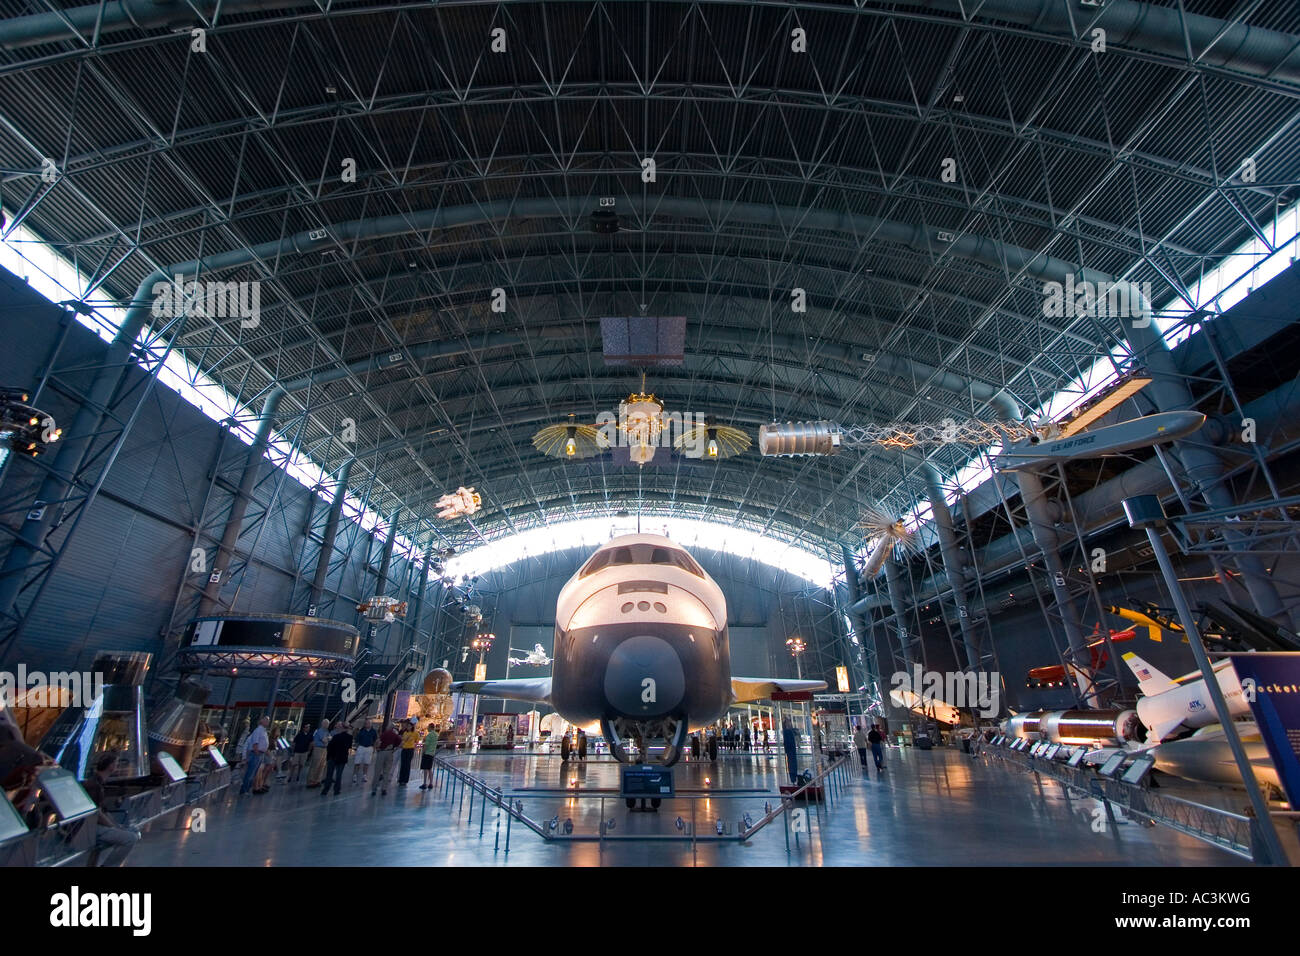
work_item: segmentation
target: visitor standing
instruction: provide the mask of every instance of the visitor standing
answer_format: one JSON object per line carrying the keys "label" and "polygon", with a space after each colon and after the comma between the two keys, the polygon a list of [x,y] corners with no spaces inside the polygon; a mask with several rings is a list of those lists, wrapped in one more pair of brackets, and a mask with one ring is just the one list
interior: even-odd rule
{"label": "visitor standing", "polygon": [[789,718],[784,718],[783,723],[782,740],[787,760],[789,777],[792,786],[797,783],[798,775],[798,738]]}
{"label": "visitor standing", "polygon": [[423,782],[419,789],[424,790],[433,790],[433,767],[434,757],[439,748],[440,740],[436,725],[431,722],[428,726],[422,749],[421,769],[423,774]]}
{"label": "visitor standing", "polygon": [[360,781],[363,785],[367,781],[374,754],[374,747],[378,737],[377,731],[371,726],[367,724],[358,731],[355,738],[356,751],[353,767],[353,774],[352,783],[357,783],[358,771],[362,777]]}
{"label": "visitor standing", "polygon": [[312,747],[312,737],[305,725],[295,734],[292,745],[293,751],[290,760],[290,771],[289,782],[296,782],[301,778],[306,766],[307,760]]}
{"label": "visitor standing", "polygon": [[395,731],[396,724],[390,724],[381,733],[376,747],[371,794],[375,794],[377,790],[382,790],[382,794],[386,796],[388,783],[390,779],[394,756],[401,743],[401,738]]}
{"label": "visitor standing", "polygon": [[401,738],[400,771],[399,769],[398,787],[405,787],[409,782],[413,759],[418,739],[418,734],[414,722],[409,720],[405,722]]}
{"label": "visitor standing", "polygon": [[327,795],[333,783],[333,791],[336,795],[341,792],[341,783],[344,770],[348,762],[353,741],[347,723],[339,722],[327,745],[327,772],[321,790],[321,796]]}
{"label": "visitor standing", "polygon": [[312,740],[312,748],[309,754],[307,788],[313,788],[320,785],[326,769],[327,753],[327,747],[329,740],[329,721],[323,719],[314,733]]}
{"label": "visitor standing", "polygon": [[257,727],[246,737],[243,747],[243,754],[245,761],[245,772],[239,795],[249,794],[266,754],[269,740],[267,729],[270,723],[270,716],[263,716],[259,721]]}

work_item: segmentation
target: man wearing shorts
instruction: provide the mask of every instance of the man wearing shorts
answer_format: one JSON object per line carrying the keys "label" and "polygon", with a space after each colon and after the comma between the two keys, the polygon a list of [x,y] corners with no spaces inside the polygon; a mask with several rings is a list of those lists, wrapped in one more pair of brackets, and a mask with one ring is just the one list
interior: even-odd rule
{"label": "man wearing shorts", "polygon": [[429,723],[423,742],[421,760],[421,769],[423,773],[423,782],[419,790],[433,790],[433,768],[434,756],[440,748],[440,737],[435,723]]}
{"label": "man wearing shorts", "polygon": [[358,773],[360,771],[360,783],[367,782],[369,770],[373,761],[374,747],[378,735],[371,725],[367,725],[357,732],[355,740],[355,754],[353,768],[353,784],[357,783]]}

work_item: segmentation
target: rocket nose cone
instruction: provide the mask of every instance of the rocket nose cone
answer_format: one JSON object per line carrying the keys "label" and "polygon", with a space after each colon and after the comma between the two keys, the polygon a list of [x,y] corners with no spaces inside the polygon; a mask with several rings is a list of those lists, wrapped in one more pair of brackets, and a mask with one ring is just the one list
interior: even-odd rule
{"label": "rocket nose cone", "polygon": [[606,670],[604,684],[605,695],[609,705],[621,715],[643,717],[659,717],[669,713],[684,699],[685,679],[681,660],[670,644],[662,639],[651,635],[640,635],[625,640],[612,652]]}

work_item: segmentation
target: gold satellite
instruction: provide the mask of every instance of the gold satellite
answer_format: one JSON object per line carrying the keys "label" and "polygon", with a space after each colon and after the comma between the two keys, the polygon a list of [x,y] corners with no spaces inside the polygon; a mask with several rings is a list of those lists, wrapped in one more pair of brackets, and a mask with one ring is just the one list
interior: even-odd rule
{"label": "gold satellite", "polygon": [[536,449],[546,455],[561,459],[580,459],[592,457],[610,447],[608,439],[596,426],[577,423],[575,416],[571,414],[567,424],[545,426],[533,436],[533,444]]}
{"label": "gold satellite", "polygon": [[698,458],[706,460],[719,460],[731,457],[744,451],[750,446],[751,440],[745,431],[730,426],[718,425],[714,416],[706,416],[704,424],[683,430],[674,442],[674,446],[689,458]]}

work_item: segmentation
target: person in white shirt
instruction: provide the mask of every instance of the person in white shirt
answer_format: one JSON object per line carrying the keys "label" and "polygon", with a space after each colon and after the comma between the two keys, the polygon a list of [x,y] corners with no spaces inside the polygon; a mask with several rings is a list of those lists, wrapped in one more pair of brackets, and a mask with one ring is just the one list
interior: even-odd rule
{"label": "person in white shirt", "polygon": [[247,738],[244,744],[244,755],[246,763],[245,774],[240,791],[240,795],[249,793],[258,770],[268,750],[269,740],[267,729],[270,723],[270,716],[263,716],[259,721],[257,726]]}

